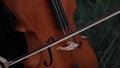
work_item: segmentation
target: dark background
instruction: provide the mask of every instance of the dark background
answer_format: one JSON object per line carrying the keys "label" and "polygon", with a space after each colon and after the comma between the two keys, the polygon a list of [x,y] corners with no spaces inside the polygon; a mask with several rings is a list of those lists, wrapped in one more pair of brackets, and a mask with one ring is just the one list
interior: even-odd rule
{"label": "dark background", "polygon": [[[99,64],[100,68],[120,68],[120,15],[117,15],[117,16],[110,18],[112,19],[106,20],[107,21],[101,23],[101,24],[96,25],[96,26],[81,33],[79,34],[84,35],[88,36],[89,41],[91,45],[94,49],[97,55],[99,62]],[[74,19],[76,23],[76,26],[79,28],[87,24],[96,19],[101,17],[114,11],[120,9],[120,0],[77,0],[76,2],[78,9],[75,13]]]}

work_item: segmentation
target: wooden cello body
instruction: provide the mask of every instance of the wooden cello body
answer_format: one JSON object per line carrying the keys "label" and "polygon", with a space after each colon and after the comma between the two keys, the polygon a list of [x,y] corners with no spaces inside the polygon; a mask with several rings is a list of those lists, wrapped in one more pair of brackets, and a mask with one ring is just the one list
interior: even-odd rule
{"label": "wooden cello body", "polygon": [[[49,0],[4,0],[5,4],[8,6],[15,16],[18,22],[18,24],[16,28],[16,30],[23,32],[25,34],[28,45],[29,52],[30,52],[43,46],[65,35],[63,31],[59,29],[56,23],[57,22],[55,19],[55,15],[53,12],[51,6],[50,8],[50,4]],[[79,35],[75,35],[73,39],[77,40],[78,47],[75,48],[75,49],[67,51],[65,50],[60,50],[56,49],[60,46],[65,47],[69,46],[67,44],[67,42],[72,39],[70,39],[63,42],[47,49],[42,52],[35,55],[29,58],[23,62],[25,68],[98,68],[98,64],[96,56],[87,39],[88,38],[83,37]],[[75,0],[61,0],[62,5],[69,23],[70,30],[74,31],[76,28],[74,23],[73,16],[74,11],[76,8],[75,4]],[[69,27],[68,26],[64,28],[64,29]],[[57,0],[52,0],[55,1],[59,1]],[[69,33],[69,32],[70,31],[66,32]]]}

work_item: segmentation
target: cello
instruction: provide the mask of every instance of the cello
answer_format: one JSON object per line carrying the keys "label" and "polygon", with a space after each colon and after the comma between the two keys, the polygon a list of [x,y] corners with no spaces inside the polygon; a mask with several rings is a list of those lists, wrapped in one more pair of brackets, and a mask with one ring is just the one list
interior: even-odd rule
{"label": "cello", "polygon": [[[4,0],[5,3],[13,13],[15,16],[17,20],[17,25],[16,30],[24,33],[25,36],[27,41],[29,52],[31,52],[36,49],[41,47],[53,41],[58,39],[67,34],[76,30],[76,28],[73,19],[73,15],[74,11],[76,8],[75,4],[75,0]],[[88,41],[87,37],[81,36],[82,35],[77,35],[75,36],[70,38],[62,42],[61,43],[47,49],[42,52],[35,55],[29,58],[24,61],[23,62],[25,68],[65,68],[98,68],[98,64],[97,59],[95,53],[91,47]]]}

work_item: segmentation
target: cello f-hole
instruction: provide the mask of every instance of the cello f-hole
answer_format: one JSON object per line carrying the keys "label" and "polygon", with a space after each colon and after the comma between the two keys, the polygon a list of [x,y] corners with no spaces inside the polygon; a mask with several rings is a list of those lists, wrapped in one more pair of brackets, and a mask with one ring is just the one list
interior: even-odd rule
{"label": "cello f-hole", "polygon": [[[48,65],[47,61],[44,61],[44,65],[48,67],[52,64],[53,60],[53,58],[51,48],[48,48],[48,51],[50,59],[50,63]],[[50,37],[47,42],[48,43],[49,43],[55,40],[54,39],[53,37]]]}

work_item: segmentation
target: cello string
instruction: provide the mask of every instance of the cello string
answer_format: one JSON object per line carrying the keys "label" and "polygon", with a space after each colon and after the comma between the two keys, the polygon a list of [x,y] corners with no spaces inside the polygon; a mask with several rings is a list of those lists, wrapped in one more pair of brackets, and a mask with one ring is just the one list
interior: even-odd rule
{"label": "cello string", "polygon": [[[61,17],[61,20],[63,21],[63,25],[67,28],[65,29],[68,33],[72,32],[72,30],[70,26],[70,24],[65,13],[64,9],[60,0],[56,0],[56,4],[58,5],[56,5],[58,8],[59,13]],[[73,51],[71,51],[71,52],[72,63],[74,66],[75,56]],[[74,37],[70,38],[71,40],[72,38],[75,43],[76,41],[76,40]],[[70,40],[69,39],[69,41],[70,41]]]}
{"label": "cello string", "polygon": [[[61,0],[51,0],[52,3],[55,11],[54,11],[57,15],[58,20],[59,18],[59,23],[61,23],[61,27],[62,26],[64,31],[64,35],[67,33],[73,32],[72,31],[70,28],[70,25],[65,14],[64,10],[60,1]],[[73,36],[73,39],[76,43],[76,40]],[[69,30],[64,30],[64,29],[68,29]],[[68,26],[69,28],[65,28]],[[68,41],[67,40],[67,42],[68,42]]]}
{"label": "cello string", "polygon": [[[61,18],[63,22],[63,24],[66,28],[67,26],[69,27],[67,28],[66,29],[68,33],[72,32],[72,29],[71,28],[68,20],[63,7],[60,0],[56,0],[57,2],[56,1],[58,8],[58,10],[60,14]],[[72,37],[73,41],[76,43],[77,43],[77,39],[76,41],[75,37]],[[67,25],[65,24],[66,22],[67,24]]]}
{"label": "cello string", "polygon": [[[61,21],[62,25],[63,27],[64,25],[64,31],[68,32],[66,33],[71,33],[67,30],[66,30],[69,26],[70,28],[70,25],[68,21],[63,8],[61,4],[60,0],[53,0],[56,8],[56,12],[59,14],[60,18],[60,19],[62,22]],[[71,51],[71,58],[73,58],[73,54],[72,56],[73,53]],[[67,43],[70,41],[68,38]],[[74,62],[73,61],[75,60],[72,60],[72,65]]]}
{"label": "cello string", "polygon": [[65,36],[66,32],[64,29],[65,29],[65,28],[63,24],[62,25],[62,20],[61,20],[58,10],[57,12],[57,7],[55,1],[56,0],[49,0],[51,4],[52,9],[53,7],[54,15],[56,16],[58,17],[56,17],[61,26],[62,30]]}
{"label": "cello string", "polygon": [[97,19],[89,24],[85,25],[87,26],[82,27],[79,29],[71,33],[66,35],[63,37],[48,44],[43,47],[38,49],[34,51],[23,55],[9,62],[9,66],[11,66],[21,61],[34,55],[45,50],[45,49],[49,49],[48,48],[53,46],[65,40],[78,34],[86,30],[91,28],[96,25],[100,24],[100,23],[109,19],[119,14],[120,14],[120,10],[118,10],[114,12],[109,14],[110,15],[105,15],[105,16],[98,19]]}
{"label": "cello string", "polygon": [[[60,1],[58,0],[53,0],[56,8],[56,13],[57,11],[59,18],[60,16],[59,20],[60,18],[62,25],[64,28],[65,29],[67,28],[65,27],[70,27],[70,25],[68,21],[64,11]],[[68,32],[69,32],[69,31],[68,30]]]}
{"label": "cello string", "polygon": [[[67,16],[66,16],[64,9],[60,0],[56,0],[57,3],[57,6],[58,6],[58,10],[61,16],[61,18],[63,21],[65,27],[67,27],[66,30],[68,33],[72,32],[72,29],[71,30],[70,24],[67,18]],[[72,65],[73,63],[78,61],[79,62],[79,60],[77,60],[77,58],[76,55],[74,54],[75,53],[74,50],[73,51],[71,51]],[[77,43],[77,41],[76,38],[74,36],[72,38],[70,38],[72,42],[73,41],[74,43]],[[66,23],[68,24],[66,25]],[[68,27],[67,27],[68,26]],[[78,55],[78,54],[77,54]]]}
{"label": "cello string", "polygon": [[68,21],[65,13],[60,0],[54,0],[56,1],[57,11],[58,11],[61,18],[63,24],[65,28],[69,27],[70,25]]}
{"label": "cello string", "polygon": [[[61,20],[61,15],[59,11],[61,11],[57,9],[60,8],[58,6],[60,5],[57,5],[56,0],[49,0],[51,4],[51,6],[53,9],[54,15],[55,15],[57,20],[59,20],[56,22],[60,23],[60,24],[62,28],[63,34],[66,35],[67,33],[66,29],[65,31],[66,27],[64,24],[62,18]],[[69,40],[70,39],[65,40],[68,42]]]}

